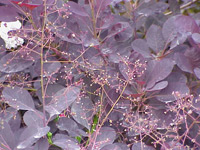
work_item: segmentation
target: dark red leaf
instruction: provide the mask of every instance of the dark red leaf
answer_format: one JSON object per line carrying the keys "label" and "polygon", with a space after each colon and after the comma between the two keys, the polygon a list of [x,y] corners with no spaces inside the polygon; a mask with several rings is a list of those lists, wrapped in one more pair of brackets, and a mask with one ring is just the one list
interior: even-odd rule
{"label": "dark red leaf", "polygon": [[30,4],[21,2],[13,1],[11,2],[17,4],[21,7],[23,7],[23,6],[29,9],[30,10],[32,10],[37,7],[41,5],[35,4]]}
{"label": "dark red leaf", "polygon": [[136,80],[137,84],[141,85],[141,86],[145,84],[145,81],[140,81]]}
{"label": "dark red leaf", "polygon": [[132,97],[135,98],[139,97],[143,95],[143,93],[139,93],[137,94],[131,94]]}

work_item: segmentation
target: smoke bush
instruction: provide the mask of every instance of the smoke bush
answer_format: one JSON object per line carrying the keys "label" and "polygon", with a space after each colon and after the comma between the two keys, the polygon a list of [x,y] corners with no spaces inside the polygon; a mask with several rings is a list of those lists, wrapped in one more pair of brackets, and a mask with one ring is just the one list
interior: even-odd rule
{"label": "smoke bush", "polygon": [[200,23],[199,2],[195,0],[167,0],[79,0],[75,1],[57,0],[0,0],[0,51],[0,86],[1,91],[0,114],[0,149],[7,150],[109,150],[173,150],[200,149],[200,81]]}

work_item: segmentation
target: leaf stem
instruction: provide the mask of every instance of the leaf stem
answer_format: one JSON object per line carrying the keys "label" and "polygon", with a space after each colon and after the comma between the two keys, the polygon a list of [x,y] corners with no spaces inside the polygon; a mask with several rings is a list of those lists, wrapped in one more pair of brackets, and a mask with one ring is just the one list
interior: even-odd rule
{"label": "leaf stem", "polygon": [[92,17],[93,29],[93,34],[95,38],[97,38],[96,27],[96,21],[94,7],[94,1],[92,0],[90,0],[90,4]]}
{"label": "leaf stem", "polygon": [[40,81],[41,85],[42,100],[43,108],[43,112],[44,116],[43,123],[45,127],[46,125],[46,119],[45,115],[46,117],[45,110],[45,98],[44,83],[44,78],[43,80],[44,73],[43,75],[44,71],[43,73],[44,67],[43,52],[43,50],[45,46],[43,42],[44,40],[45,35],[44,31],[45,27],[46,15],[47,15],[46,8],[46,0],[44,0],[44,18],[42,28],[41,42],[42,40],[41,45],[41,53],[40,51],[41,60],[40,58],[41,63],[40,61],[41,65],[41,71],[40,69],[41,77],[41,83]]}

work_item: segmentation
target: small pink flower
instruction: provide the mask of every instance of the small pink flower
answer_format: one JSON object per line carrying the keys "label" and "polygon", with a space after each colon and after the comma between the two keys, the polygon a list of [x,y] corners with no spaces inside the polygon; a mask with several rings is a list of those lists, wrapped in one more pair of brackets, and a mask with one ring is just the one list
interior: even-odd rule
{"label": "small pink flower", "polygon": [[60,113],[62,114],[59,114],[59,117],[66,117],[64,113]]}

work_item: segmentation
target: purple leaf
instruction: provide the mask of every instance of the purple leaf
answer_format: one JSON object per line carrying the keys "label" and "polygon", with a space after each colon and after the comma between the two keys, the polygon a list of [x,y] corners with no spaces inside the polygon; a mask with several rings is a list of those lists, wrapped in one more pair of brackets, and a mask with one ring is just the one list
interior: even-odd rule
{"label": "purple leaf", "polygon": [[11,107],[9,107],[4,110],[0,112],[0,118],[6,121],[7,122],[9,122],[16,114],[17,116],[18,111],[17,113],[17,110]]}
{"label": "purple leaf", "polygon": [[19,149],[23,149],[29,146],[30,146],[40,139],[40,138],[44,136],[49,132],[50,128],[48,126],[44,127],[38,127],[37,125],[33,124],[32,126],[28,126],[22,133],[20,137],[19,144],[18,142],[17,148]]}
{"label": "purple leaf", "polygon": [[110,5],[113,0],[97,0],[96,3],[96,9],[97,13],[101,12],[109,5]]}
{"label": "purple leaf", "polygon": [[67,3],[69,6],[69,10],[75,14],[79,15],[80,16],[87,16],[85,17],[89,16],[86,11],[83,7],[80,7],[82,6],[74,2],[70,1]]}
{"label": "purple leaf", "polygon": [[166,104],[165,103],[158,100],[154,98],[150,98],[152,99],[149,99],[148,105],[152,107],[152,108],[161,109],[166,109]]}
{"label": "purple leaf", "polygon": [[117,85],[121,84],[121,83],[119,79],[119,77],[120,79],[119,74],[117,69],[113,67],[107,67],[106,70],[107,68],[106,72],[107,70],[106,75],[107,76],[109,76],[108,81],[109,85],[111,88],[115,88],[116,89],[120,87]]}
{"label": "purple leaf", "polygon": [[[48,84],[46,87],[45,99],[45,103],[48,104],[52,99],[54,94],[60,90],[64,88],[65,87],[59,84]],[[41,88],[36,91],[36,95],[38,96],[41,103],[42,103],[43,99],[42,101],[42,92]]]}
{"label": "purple leaf", "polygon": [[6,0],[8,1],[2,0],[0,0],[0,3],[5,4],[11,4],[11,0]]}
{"label": "purple leaf", "polygon": [[44,67],[44,75],[47,76],[51,76],[51,75],[56,73],[57,72],[58,72],[61,67],[61,63],[58,61],[59,62],[45,63],[43,67]]}
{"label": "purple leaf", "polygon": [[90,47],[91,45],[94,46],[98,46],[99,45],[99,41],[95,38],[94,38],[92,34],[82,34],[81,36],[83,45],[86,47]]}
{"label": "purple leaf", "polygon": [[[18,131],[20,129],[22,120],[21,116],[19,112],[18,112],[14,115],[16,116],[14,116],[10,119],[8,123],[9,123],[11,130],[14,132]],[[10,108],[12,108],[11,106]]]}
{"label": "purple leaf", "polygon": [[32,60],[28,59],[28,55],[26,54],[22,54],[19,52],[14,51],[16,52],[11,52],[4,56],[0,59],[0,71],[7,73],[9,73],[18,72],[23,70],[27,68],[33,64],[34,60]]}
{"label": "purple leaf", "polygon": [[128,81],[130,77],[130,79],[134,76],[132,74],[134,73],[132,73],[134,69],[131,65],[131,68],[130,65],[129,65],[125,62],[121,61],[123,62],[119,62],[119,69],[124,78]]}
{"label": "purple leaf", "polygon": [[119,63],[119,69],[124,78],[132,84],[136,81],[134,80],[139,80],[139,77],[143,75],[146,69],[146,63],[145,59],[141,56],[142,55],[136,52],[133,52],[130,56],[128,60],[124,60]]}
{"label": "purple leaf", "polygon": [[15,18],[19,16],[18,13],[19,12],[20,12],[17,8],[7,5],[5,6],[0,6],[0,15],[1,13],[0,17],[0,21],[8,22],[12,22],[18,20]]}
{"label": "purple leaf", "polygon": [[100,47],[100,51],[101,50],[103,54],[108,55],[109,59],[109,61],[115,63],[120,63],[118,62],[128,59],[131,54],[132,49],[130,41],[122,42],[117,42],[116,40],[112,39],[112,42],[110,38],[110,40],[110,44],[109,42],[107,42]]}
{"label": "purple leaf", "polygon": [[123,150],[117,145],[113,144],[109,144],[100,149],[101,150],[112,150],[110,149],[115,150]]}
{"label": "purple leaf", "polygon": [[187,150],[188,148],[180,143],[178,142],[180,141],[173,141],[175,140],[167,142],[166,142],[162,145],[161,150],[165,150],[167,147],[167,149],[180,150]]}
{"label": "purple leaf", "polygon": [[130,150],[155,150],[155,148],[150,146],[148,146],[144,143],[143,142],[139,142],[137,143],[136,143],[132,145],[132,149]]}
{"label": "purple leaf", "polygon": [[[189,16],[178,15],[170,18],[164,23],[162,31],[164,38],[167,42],[167,43],[172,42],[171,45],[171,49],[175,47],[180,44],[182,44],[186,40],[188,36],[192,35],[192,33],[200,32],[198,26],[193,18]],[[188,22],[186,25],[185,22]]]}
{"label": "purple leaf", "polygon": [[4,83],[3,82],[5,81],[8,74],[6,73],[0,72],[0,82]]}
{"label": "purple leaf", "polygon": [[162,81],[157,83],[153,86],[153,87],[147,90],[148,91],[154,91],[164,89],[166,86],[167,88],[168,82],[169,81]]}
{"label": "purple leaf", "polygon": [[163,35],[165,40],[169,42],[171,42],[175,37],[177,33],[175,32],[177,32],[175,28],[174,22],[177,16],[174,16],[170,18],[164,23],[162,30]]}
{"label": "purple leaf", "polygon": [[151,118],[150,118],[153,122],[153,120],[157,120],[155,126],[158,129],[165,129],[171,125],[174,125],[174,121],[176,118],[176,114],[171,112],[164,109],[159,109],[155,108],[157,109],[152,109],[152,112],[151,113],[153,114]]}
{"label": "purple leaf", "polygon": [[101,30],[106,29],[107,29],[113,25],[119,22],[119,20],[117,20],[118,18],[112,14],[104,13],[106,14],[101,15],[102,17],[98,19],[102,19],[98,21],[100,22],[97,22],[97,27],[98,25],[99,29],[103,29]]}
{"label": "purple leaf", "polygon": [[[123,120],[124,118],[123,113],[121,112],[126,112],[126,109],[119,109],[121,108],[117,109],[114,108],[112,112],[109,114],[108,119],[113,121],[114,123],[114,121]],[[109,107],[106,107],[105,114],[110,111],[111,106],[107,106]]]}
{"label": "purple leaf", "polygon": [[80,88],[78,87],[72,86],[68,86],[70,87],[64,88],[62,89],[55,93],[57,94],[53,95],[53,99],[52,100],[49,104],[45,106],[45,110],[49,113],[51,117],[57,114],[57,115],[61,113],[64,110],[70,106],[78,97],[80,92]]}
{"label": "purple leaf", "polygon": [[172,102],[176,100],[175,97],[171,94],[174,92],[178,91],[181,95],[185,95],[185,94],[190,92],[190,91],[186,83],[187,83],[187,78],[179,71],[175,71],[177,72],[173,72],[164,80],[168,81],[168,86],[164,89],[159,92],[158,96],[156,96],[157,99],[162,102]]}
{"label": "purple leaf", "polygon": [[39,127],[43,127],[44,126],[43,121],[44,118],[43,113],[42,113],[38,111],[33,111],[35,112],[31,111],[27,111],[27,113],[26,111],[23,117],[24,123],[28,126],[34,125],[33,124],[38,126]]}
{"label": "purple leaf", "polygon": [[184,55],[189,59],[190,63],[191,64],[193,68],[198,67],[200,66],[200,53],[199,48],[191,47],[193,48],[189,48],[185,51]]}
{"label": "purple leaf", "polygon": [[191,61],[182,53],[175,53],[174,56],[174,60],[175,60],[177,65],[181,70],[186,72],[193,73],[193,67]]}
{"label": "purple leaf", "polygon": [[[92,34],[89,30],[88,32],[88,26],[90,26],[93,24],[90,25],[90,20],[87,24],[85,21],[89,19],[86,16],[85,18],[83,17],[79,18],[76,14],[73,14],[73,17],[69,17],[71,16],[67,14],[65,18],[62,17],[62,11],[60,12],[53,12],[48,15],[47,18],[49,22],[49,24],[48,28],[52,30],[51,31],[55,33],[57,37],[58,37],[65,41],[77,44],[84,44],[84,40],[85,41],[87,46],[88,45],[93,44],[91,43],[89,44],[89,40],[93,41],[97,42],[96,41],[91,35]],[[68,8],[63,7],[63,11]],[[63,13],[65,13],[64,11]]]}
{"label": "purple leaf", "polygon": [[71,108],[71,112],[73,115],[72,117],[80,124],[87,128],[89,131],[90,129],[93,118],[94,112],[94,106],[92,102],[89,98],[90,97],[82,97],[81,99],[76,101],[77,102],[74,102]]}
{"label": "purple leaf", "polygon": [[154,24],[155,25],[162,27],[164,22],[169,18],[165,15],[163,14],[153,14],[155,15],[148,16],[145,23],[145,28],[147,29],[152,25]]}
{"label": "purple leaf", "polygon": [[113,36],[114,36],[115,40],[119,42],[123,42],[127,40],[131,37],[132,37],[133,33],[133,30],[128,22],[118,22],[118,23],[112,26],[112,27],[108,32],[108,36],[105,38],[109,38]]}
{"label": "purple leaf", "polygon": [[127,144],[121,143],[115,143],[113,144],[118,146],[123,150],[130,150],[130,149]]}
{"label": "purple leaf", "polygon": [[[45,2],[49,5],[53,5],[55,2],[55,0],[48,0]],[[38,0],[39,2],[38,3],[42,1]]]}
{"label": "purple leaf", "polygon": [[49,150],[49,143],[47,139],[45,138],[41,138],[41,139],[37,141],[33,148],[33,150]]}
{"label": "purple leaf", "polygon": [[[108,103],[112,106],[113,106],[113,105],[117,100],[120,95],[120,93],[117,93],[115,89],[112,89],[108,91],[107,94],[108,97],[106,98]],[[121,97],[119,98],[121,99],[119,99],[117,104],[116,104],[114,108],[120,109],[118,108],[125,109],[126,109],[130,107],[130,101]]]}
{"label": "purple leaf", "polygon": [[195,74],[198,79],[200,79],[200,68],[195,68],[194,71]]}
{"label": "purple leaf", "polygon": [[20,113],[15,109],[11,107],[6,108],[5,110],[1,110],[0,115],[0,119],[1,119],[7,122],[8,124],[9,122],[10,127],[13,132],[17,131],[20,127],[22,119],[21,121],[21,118]]}
{"label": "purple leaf", "polygon": [[197,123],[193,121],[195,120],[199,121],[200,120],[196,114],[192,113],[190,115],[188,114],[186,118],[186,120],[182,125],[181,123],[180,127],[182,131],[180,132],[181,134],[186,132],[187,129],[189,125],[189,127],[190,127],[188,131],[187,132],[187,136],[195,141],[193,142],[196,143],[200,143],[200,137],[199,133],[200,125]]}
{"label": "purple leaf", "polygon": [[5,42],[0,36],[0,50],[3,50],[1,51],[5,50]]}
{"label": "purple leaf", "polygon": [[[50,58],[46,58],[48,59],[44,61],[55,61],[53,62],[48,62],[43,64],[44,76],[51,76],[56,73],[58,72],[61,67],[61,63],[54,57],[48,57]],[[34,70],[38,75],[39,76],[41,72],[41,62],[39,61],[37,61],[35,65],[34,63]]]}
{"label": "purple leaf", "polygon": [[[174,24],[175,24],[176,29],[178,29],[178,32],[188,32],[195,33],[199,32],[199,28],[195,20],[190,16],[178,15],[175,20]],[[186,25],[185,22],[188,22]]]}
{"label": "purple leaf", "polygon": [[105,63],[101,55],[100,55],[98,50],[94,48],[91,48],[89,49],[85,52],[83,56],[84,58],[81,62],[80,61],[81,65],[90,70],[97,70],[102,68],[105,64]]}
{"label": "purple leaf", "polygon": [[76,139],[73,139],[66,135],[56,134],[55,138],[54,136],[53,144],[54,144],[64,149],[65,150],[81,150],[80,146],[78,144],[75,140]]}
{"label": "purple leaf", "polygon": [[0,144],[1,142],[0,146],[0,149],[5,150],[9,150],[14,149],[15,145],[16,147],[15,139],[14,135],[11,129],[9,124],[5,121],[1,119],[0,122],[1,120],[0,131]]}
{"label": "purple leaf", "polygon": [[[148,62],[146,75],[148,76],[146,78],[147,82],[146,80],[147,86],[146,84],[146,89],[148,89],[152,88],[155,84],[155,83],[164,79],[170,74],[174,66],[174,62],[172,60],[168,59],[162,59],[160,60],[153,60]],[[166,67],[163,67],[164,66]]]}
{"label": "purple leaf", "polygon": [[99,150],[105,146],[109,144],[112,144],[116,138],[116,133],[114,129],[110,127],[102,127],[99,132],[100,133],[93,133],[98,135],[97,136],[97,137],[95,141],[94,142],[94,146],[95,150]]}
{"label": "purple leaf", "polygon": [[63,118],[60,118],[57,124],[58,129],[62,131],[65,130],[66,130],[71,137],[81,136],[80,135],[86,136],[86,134],[83,130],[79,129],[79,128],[76,122],[73,120],[69,118],[65,118],[67,117]]}
{"label": "purple leaf", "polygon": [[151,56],[151,54],[148,46],[145,40],[141,39],[137,39],[133,41],[131,45],[132,45],[133,50],[139,53],[144,57],[146,58],[150,58]]}
{"label": "purple leaf", "polygon": [[34,111],[35,108],[33,100],[31,96],[28,91],[23,89],[19,87],[15,87],[17,86],[10,88],[9,87],[5,87],[2,93],[4,98],[5,98],[5,101],[12,107],[13,107],[18,110],[20,109],[23,110],[29,110]]}
{"label": "purple leaf", "polygon": [[176,14],[180,13],[180,6],[177,0],[170,0],[168,1],[169,5],[169,10],[172,11],[172,14]]}
{"label": "purple leaf", "polygon": [[162,30],[161,27],[154,25],[152,25],[148,30],[146,35],[147,43],[149,46],[151,48],[157,53],[162,50],[163,50],[165,46],[165,42],[162,34]]}
{"label": "purple leaf", "polygon": [[194,42],[199,44],[200,42],[200,34],[198,33],[194,33],[193,35],[192,33],[192,38],[194,41]]}

